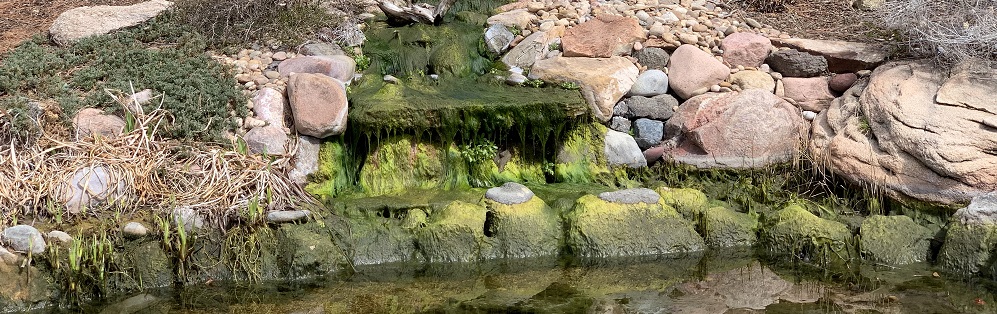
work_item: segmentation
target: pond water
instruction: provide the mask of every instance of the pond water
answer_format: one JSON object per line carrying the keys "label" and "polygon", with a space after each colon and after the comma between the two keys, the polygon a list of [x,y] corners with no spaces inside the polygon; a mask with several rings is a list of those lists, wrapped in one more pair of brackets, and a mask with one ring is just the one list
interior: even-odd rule
{"label": "pond water", "polygon": [[250,286],[232,286],[215,282],[174,290],[151,291],[83,308],[90,313],[466,313],[994,313],[996,285],[992,280],[976,279],[968,282],[938,274],[924,264],[901,268],[850,265],[833,270],[784,259],[758,259],[749,249],[737,251],[722,251],[632,259],[571,260],[537,259],[486,262],[481,264],[383,265],[358,268],[356,272],[303,281],[258,284]]}

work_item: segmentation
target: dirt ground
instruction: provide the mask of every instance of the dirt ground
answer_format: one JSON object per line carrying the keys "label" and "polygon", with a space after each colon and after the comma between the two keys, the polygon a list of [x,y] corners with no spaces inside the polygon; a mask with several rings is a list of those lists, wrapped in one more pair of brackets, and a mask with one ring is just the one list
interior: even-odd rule
{"label": "dirt ground", "polygon": [[778,12],[759,12],[743,5],[746,1],[734,0],[722,0],[730,8],[738,8],[737,14],[744,17],[751,17],[780,31],[795,37],[813,39],[841,40],[863,42],[882,42],[887,40],[890,34],[876,26],[878,18],[876,11],[860,10],[852,7],[849,0],[809,0],[787,1],[792,3],[786,5],[785,10]]}
{"label": "dirt ground", "polygon": [[75,7],[101,5],[128,5],[140,2],[143,0],[1,0],[0,5],[0,50],[1,55],[35,34],[45,32],[60,13]]}

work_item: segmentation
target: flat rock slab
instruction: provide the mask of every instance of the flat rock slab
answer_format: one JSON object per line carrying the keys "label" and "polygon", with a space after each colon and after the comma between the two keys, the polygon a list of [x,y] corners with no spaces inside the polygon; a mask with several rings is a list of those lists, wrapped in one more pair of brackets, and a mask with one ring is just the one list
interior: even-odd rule
{"label": "flat rock slab", "polygon": [[772,39],[773,44],[780,46],[787,47],[820,55],[826,59],[829,71],[835,73],[842,73],[855,72],[861,70],[872,69],[884,62],[889,53],[887,48],[879,45],[853,42],[794,38],[786,39]]}
{"label": "flat rock slab", "polygon": [[8,247],[17,252],[37,254],[41,254],[45,252],[46,248],[45,240],[41,233],[34,227],[26,225],[17,225],[4,229],[0,236],[0,240]]}
{"label": "flat rock slab", "polygon": [[92,36],[105,34],[120,29],[137,25],[150,19],[172,6],[173,2],[162,0],[152,0],[128,6],[106,6],[80,7],[66,11],[59,15],[52,25],[49,30],[53,40],[60,46],[68,45],[78,40]]}
{"label": "flat rock slab", "polygon": [[617,15],[601,14],[566,31],[562,41],[565,57],[608,57],[629,54],[635,42],[641,42],[646,39],[643,27],[639,25],[637,19]]}
{"label": "flat rock slab", "polygon": [[634,188],[632,189],[628,189],[609,192],[604,192],[599,194],[598,197],[603,200],[609,202],[621,204],[636,204],[640,203],[653,204],[657,203],[661,198],[659,194],[653,190],[645,188]]}
{"label": "flat rock slab", "polygon": [[531,70],[529,77],[555,83],[574,83],[580,85],[582,94],[592,109],[594,115],[599,121],[608,122],[612,116],[614,106],[624,95],[628,93],[636,81],[639,71],[637,67],[626,58],[615,56],[608,58],[558,57],[537,61]]}
{"label": "flat rock slab", "polygon": [[508,205],[512,205],[524,203],[528,201],[534,197],[534,193],[527,187],[521,184],[513,182],[507,182],[501,186],[488,189],[485,194],[485,197],[496,202]]}
{"label": "flat rock slab", "polygon": [[268,212],[266,216],[267,222],[272,223],[288,223],[306,220],[311,214],[311,212],[307,210],[292,210],[290,211],[272,211]]}

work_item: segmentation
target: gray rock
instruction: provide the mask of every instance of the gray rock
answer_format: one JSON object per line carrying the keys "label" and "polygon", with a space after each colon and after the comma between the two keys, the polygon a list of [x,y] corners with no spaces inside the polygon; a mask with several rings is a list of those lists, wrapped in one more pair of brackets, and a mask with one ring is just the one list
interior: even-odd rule
{"label": "gray rock", "polygon": [[954,218],[958,219],[963,225],[978,225],[993,224],[997,223],[997,190],[986,194],[974,197],[968,206],[959,210],[954,214]]}
{"label": "gray rock", "polygon": [[71,213],[80,213],[84,208],[92,209],[96,206],[112,198],[120,196],[125,192],[126,188],[124,179],[118,174],[103,166],[83,167],[72,174],[67,183],[60,184],[58,194],[62,196],[62,201],[65,202],[66,209]]}
{"label": "gray rock", "polygon": [[340,46],[335,44],[329,43],[311,43],[303,46],[300,51],[301,54],[309,56],[324,56],[345,55],[345,53]]}
{"label": "gray rock", "polygon": [[530,200],[534,197],[534,193],[527,187],[521,184],[513,182],[507,182],[501,186],[491,188],[486,191],[485,197],[496,202],[508,205],[512,205],[524,203]]}
{"label": "gray rock", "polygon": [[642,65],[650,69],[664,70],[667,66],[670,56],[664,49],[653,47],[648,47],[634,52],[633,55],[638,61]]}
{"label": "gray rock", "polygon": [[605,155],[610,166],[625,165],[632,168],[646,167],[647,163],[642,151],[634,139],[628,134],[612,130],[607,130],[604,151]]}
{"label": "gray rock", "polygon": [[626,101],[620,101],[614,106],[613,111],[613,115],[616,116],[627,116],[629,111]]}
{"label": "gray rock", "polygon": [[174,221],[177,226],[183,226],[186,232],[195,232],[203,228],[205,224],[203,217],[195,210],[193,208],[184,206],[186,207],[178,207],[173,210],[172,215]]}
{"label": "gray rock", "polygon": [[614,116],[610,122],[609,128],[613,130],[626,133],[630,131],[632,124],[630,120],[626,118],[618,116]]}
{"label": "gray rock", "polygon": [[628,189],[609,192],[604,192],[599,194],[598,197],[603,200],[609,202],[623,204],[633,204],[642,203],[651,204],[658,203],[660,199],[660,195],[653,190],[645,188],[634,188],[632,189]]}
{"label": "gray rock", "polygon": [[267,222],[272,223],[288,223],[300,221],[305,220],[311,215],[311,212],[307,210],[293,210],[289,211],[272,211],[268,212],[266,216]]}
{"label": "gray rock", "polygon": [[17,225],[4,229],[0,237],[0,241],[15,252],[36,254],[35,255],[44,253],[46,249],[46,243],[44,238],[40,232],[32,226],[24,225]]}
{"label": "gray rock", "polygon": [[765,63],[769,64],[773,70],[780,73],[785,77],[813,77],[818,76],[828,71],[828,64],[825,58],[796,50],[790,49],[788,50],[781,50],[773,53],[768,56]]}
{"label": "gray rock", "polygon": [[128,222],[122,229],[123,234],[127,237],[134,238],[138,238],[146,236],[148,234],[148,230],[142,223],[138,222]]}
{"label": "gray rock", "polygon": [[288,137],[283,128],[277,125],[272,124],[254,128],[247,132],[244,138],[250,152],[256,154],[283,155],[287,153],[286,145]]}
{"label": "gray rock", "polygon": [[670,119],[674,114],[674,107],[678,106],[678,100],[670,95],[661,95],[650,98],[639,96],[635,96],[628,99],[627,106],[628,111],[625,116],[632,119],[645,118],[664,121]]}
{"label": "gray rock", "polygon": [[56,230],[52,231],[47,234],[47,239],[49,239],[51,243],[52,241],[50,240],[54,240],[60,243],[71,243],[73,239],[72,238],[68,233],[62,231]]}
{"label": "gray rock", "polygon": [[484,34],[485,42],[489,50],[493,53],[500,54],[506,51],[509,47],[515,36],[505,25],[499,24],[494,24],[487,28]]}
{"label": "gray rock", "polygon": [[519,73],[511,73],[506,79],[506,83],[510,85],[517,86],[522,84],[526,82],[528,78],[524,75]]}
{"label": "gray rock", "polygon": [[139,313],[160,301],[160,299],[150,294],[143,293],[128,298],[119,302],[108,306],[99,313],[101,314],[126,314]]}
{"label": "gray rock", "polygon": [[635,96],[647,96],[651,97],[664,94],[668,92],[668,76],[663,71],[654,69],[645,71],[638,76],[636,81],[629,91],[628,95]]}
{"label": "gray rock", "polygon": [[812,121],[816,118],[817,114],[816,112],[810,111],[803,111],[802,114],[803,118],[808,121]]}
{"label": "gray rock", "polygon": [[300,135],[298,138],[298,149],[292,161],[292,168],[288,173],[289,178],[296,183],[301,184],[307,183],[307,176],[318,170],[318,165],[320,145],[320,140],[309,136]]}
{"label": "gray rock", "polygon": [[661,140],[663,137],[664,123],[660,121],[643,118],[637,119],[634,123],[635,137],[636,142],[641,149],[646,149],[656,145],[660,144]]}
{"label": "gray rock", "polygon": [[134,26],[153,18],[173,5],[171,1],[159,0],[152,0],[128,6],[85,6],[71,9],[60,14],[52,24],[49,31],[54,42],[62,46],[68,45],[76,41],[87,37],[105,34],[123,28]]}

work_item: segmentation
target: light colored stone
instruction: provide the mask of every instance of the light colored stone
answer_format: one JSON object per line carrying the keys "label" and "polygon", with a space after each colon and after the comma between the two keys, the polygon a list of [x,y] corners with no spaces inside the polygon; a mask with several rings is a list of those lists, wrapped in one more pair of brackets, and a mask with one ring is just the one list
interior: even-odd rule
{"label": "light colored stone", "polygon": [[507,29],[507,26],[500,24],[494,24],[487,28],[484,34],[485,42],[488,48],[492,53],[501,54],[507,50],[515,36],[512,32]]}
{"label": "light colored stone", "polygon": [[287,106],[287,102],[283,93],[271,88],[261,88],[256,94],[252,100],[253,104],[253,111],[256,119],[259,119],[269,124],[285,127],[285,112],[289,110]]}
{"label": "light colored stone", "polygon": [[576,83],[580,85],[582,94],[592,109],[593,113],[598,120],[604,122],[608,121],[612,116],[613,107],[631,88],[635,82],[639,71],[635,65],[625,58],[616,56],[608,58],[587,58],[577,57],[571,58],[558,56],[554,58],[537,61],[531,70],[529,77],[555,83]]}
{"label": "light colored stone", "polygon": [[151,0],[128,6],[108,6],[104,5],[91,7],[85,6],[71,9],[60,14],[54,21],[49,29],[53,41],[62,46],[68,45],[78,40],[92,36],[105,34],[120,29],[134,26],[153,18],[172,6],[173,2],[162,0]]}
{"label": "light colored stone", "polygon": [[488,189],[485,194],[485,198],[507,205],[512,205],[524,203],[530,200],[534,197],[534,193],[527,187],[521,184],[514,182],[507,182],[501,186]]}
{"label": "light colored stone", "polygon": [[521,30],[525,30],[533,21],[537,20],[537,16],[524,9],[518,9],[497,14],[488,18],[486,23],[490,25],[499,24],[504,25],[507,27],[515,27]]}
{"label": "light colored stone", "polygon": [[557,32],[564,28],[558,28],[548,32],[538,31],[525,38],[514,47],[500,60],[510,68],[514,67],[527,68],[532,67],[535,62],[544,58],[550,51],[550,44],[557,40]]}
{"label": "light colored stone", "polygon": [[250,153],[255,154],[282,155],[287,153],[287,143],[288,137],[281,126],[271,124],[270,125],[255,127],[248,131],[244,137],[246,143]]}
{"label": "light colored stone", "polygon": [[759,71],[750,71],[746,70],[731,74],[728,80],[731,83],[738,86],[743,90],[752,89],[761,89],[773,93],[776,86],[775,80],[767,73]]}
{"label": "light colored stone", "polygon": [[111,170],[104,166],[81,167],[62,183],[57,186],[56,195],[61,195],[60,199],[65,205],[67,211],[76,214],[86,209],[93,210],[99,205],[123,195],[126,190],[125,179],[124,175]]}
{"label": "light colored stone", "polygon": [[308,176],[318,170],[319,154],[321,141],[313,137],[302,135],[298,137],[298,149],[292,160],[292,169],[288,172],[288,176],[291,180],[300,185],[305,185],[308,181]]}
{"label": "light colored stone", "polygon": [[628,94],[630,96],[646,96],[651,97],[668,93],[668,77],[662,70],[652,70],[654,69],[645,71],[638,76],[634,84],[631,88]]}
{"label": "light colored stone", "polygon": [[640,42],[646,39],[643,28],[638,23],[636,19],[604,14],[567,30],[562,39],[562,48],[566,57],[608,57],[629,54],[635,42]]}
{"label": "light colored stone", "polygon": [[772,47],[769,39],[763,36],[757,34],[744,32],[742,33],[735,33],[728,36],[723,39],[720,47],[723,51],[723,59],[732,67],[742,66],[745,67],[757,67],[763,64]]}
{"label": "light colored stone", "polygon": [[122,134],[126,125],[124,120],[117,116],[104,114],[104,111],[96,108],[86,108],[77,112],[73,119],[73,125],[77,138],[80,139],[95,137],[113,138]]}
{"label": "light colored stone", "polygon": [[287,211],[271,211],[267,212],[266,217],[268,223],[289,223],[302,221],[307,220],[311,213],[310,211],[306,210],[289,210]]}
{"label": "light colored stone", "polygon": [[46,236],[50,243],[58,243],[67,244],[72,242],[73,240],[72,236],[65,232],[57,230],[49,232]]}
{"label": "light colored stone", "polygon": [[293,73],[311,73],[322,74],[336,79],[342,82],[349,82],[355,77],[356,63],[352,58],[344,55],[335,55],[333,56],[302,56],[285,60],[278,65],[278,71],[282,77],[288,77]]}
{"label": "light colored stone", "polygon": [[186,232],[191,233],[196,232],[205,227],[205,221],[201,214],[192,208],[184,206],[186,207],[178,207],[173,210],[171,214],[175,224],[173,227],[182,226]]}
{"label": "light colored stone", "polygon": [[344,84],[334,78],[319,74],[297,73],[290,76],[287,87],[288,97],[293,117],[295,129],[301,134],[320,138],[341,134],[346,130],[348,103]]}
{"label": "light colored stone", "polygon": [[653,190],[645,188],[635,188],[601,193],[597,196],[603,200],[608,202],[620,204],[636,204],[640,203],[651,204],[657,204],[661,200],[661,196]]}
{"label": "light colored stone", "polygon": [[803,110],[819,112],[827,109],[831,102],[835,97],[828,86],[829,77],[797,78],[790,77],[782,80],[785,90],[785,96],[793,99],[798,106]]}
{"label": "light colored stone", "polygon": [[138,222],[128,222],[122,229],[123,234],[127,237],[134,238],[140,238],[146,236],[148,233],[148,229],[142,223]]}
{"label": "light colored stone", "polygon": [[707,92],[711,86],[724,81],[730,74],[729,68],[708,53],[704,52],[693,45],[682,45],[671,55],[668,68],[669,70],[669,85],[679,97],[685,99]]}
{"label": "light colored stone", "polygon": [[612,130],[607,130],[605,142],[605,155],[610,166],[615,166],[624,165],[631,168],[647,167],[647,162],[642,151],[634,139],[628,134]]}
{"label": "light colored stone", "polygon": [[46,243],[44,238],[40,232],[32,226],[26,225],[17,225],[4,229],[0,236],[0,241],[7,247],[16,252],[25,253],[30,253],[34,255],[43,254],[46,250]]}

